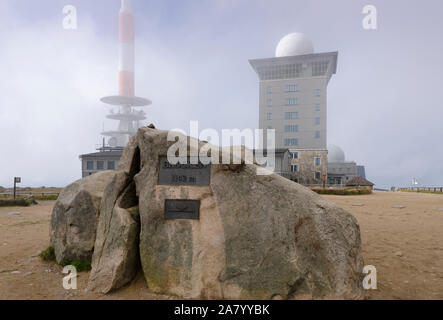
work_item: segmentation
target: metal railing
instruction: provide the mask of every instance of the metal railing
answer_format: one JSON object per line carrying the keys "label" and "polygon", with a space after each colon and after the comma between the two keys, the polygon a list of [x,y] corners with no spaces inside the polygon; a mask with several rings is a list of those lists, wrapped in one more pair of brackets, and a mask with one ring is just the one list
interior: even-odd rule
{"label": "metal railing", "polygon": [[[16,195],[17,196],[33,197],[42,195],[42,197],[50,195],[54,195],[59,196],[60,194],[60,192],[53,191],[55,192],[17,192]],[[3,192],[5,193],[0,193],[0,196],[12,196],[15,194],[12,192]]]}

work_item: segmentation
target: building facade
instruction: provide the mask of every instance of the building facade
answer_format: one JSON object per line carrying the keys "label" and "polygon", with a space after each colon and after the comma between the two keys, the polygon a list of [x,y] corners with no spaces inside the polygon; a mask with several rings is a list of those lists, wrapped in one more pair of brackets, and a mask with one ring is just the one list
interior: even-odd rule
{"label": "building facade", "polygon": [[327,170],[328,174],[328,184],[333,185],[344,186],[355,177],[360,177],[365,178],[365,167],[357,164],[355,161],[346,161],[345,154],[343,150],[339,147],[335,145],[329,145],[328,164]]}
{"label": "building facade", "polygon": [[[251,65],[259,77],[259,128],[265,132],[270,129],[275,130],[275,149],[286,149],[290,153],[299,155],[290,161],[288,171],[280,173],[284,175],[290,175],[292,180],[305,184],[321,184],[327,177],[327,88],[332,75],[336,73],[338,52],[314,53],[312,42],[304,34],[295,33],[284,37],[277,46],[276,57],[271,58],[250,60]],[[266,149],[266,143],[262,146]]]}
{"label": "building facade", "polygon": [[96,173],[100,171],[111,170],[116,170],[123,152],[123,148],[100,148],[99,152],[81,155],[80,157],[82,169],[82,178],[83,178]]}
{"label": "building facade", "polygon": [[276,149],[275,154],[275,168],[274,172],[282,176],[295,182],[307,185],[318,185],[323,183],[327,178],[328,169],[327,162],[327,154],[324,150],[300,149]]}

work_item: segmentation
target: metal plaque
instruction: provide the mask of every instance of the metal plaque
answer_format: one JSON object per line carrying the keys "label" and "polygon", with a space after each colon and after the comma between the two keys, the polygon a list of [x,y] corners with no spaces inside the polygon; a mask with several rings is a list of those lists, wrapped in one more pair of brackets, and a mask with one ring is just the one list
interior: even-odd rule
{"label": "metal plaque", "polygon": [[158,185],[172,185],[195,186],[205,186],[210,184],[210,173],[211,165],[204,165],[199,161],[198,164],[190,164],[190,158],[188,158],[187,164],[170,164],[167,157],[161,157],[160,160],[159,174]]}
{"label": "metal plaque", "polygon": [[165,219],[184,219],[199,220],[200,210],[200,200],[165,200],[165,208],[164,215]]}

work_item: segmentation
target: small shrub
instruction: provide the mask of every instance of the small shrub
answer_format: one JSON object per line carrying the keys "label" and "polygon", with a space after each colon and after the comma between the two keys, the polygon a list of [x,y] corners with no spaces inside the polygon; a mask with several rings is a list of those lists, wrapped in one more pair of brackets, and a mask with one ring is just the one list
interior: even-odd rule
{"label": "small shrub", "polygon": [[63,267],[66,266],[71,265],[75,267],[78,273],[79,272],[90,271],[91,269],[91,261],[81,261],[77,260],[73,261],[66,260],[59,264],[56,261],[55,251],[53,247],[51,246],[46,249],[46,250],[42,251],[39,255],[42,260],[48,262],[53,262]]}
{"label": "small shrub", "polygon": [[51,246],[45,250],[41,252],[39,256],[43,261],[54,262],[56,261],[55,251],[53,247]]}
{"label": "small shrub", "polygon": [[90,271],[92,267],[91,266],[91,261],[73,261],[69,264],[75,267],[78,272],[81,272]]}
{"label": "small shrub", "polygon": [[41,201],[56,201],[58,199],[58,195],[41,195],[39,196],[37,195],[33,197],[36,198],[34,199]]}
{"label": "small shrub", "polygon": [[84,261],[76,260],[72,261],[66,260],[62,262],[61,266],[66,266],[71,265],[75,267],[77,271],[77,272],[81,272],[90,271],[92,267],[91,266],[91,261]]}
{"label": "small shrub", "polygon": [[405,192],[420,193],[437,194],[443,195],[443,192],[438,191],[422,190],[413,190],[403,189],[399,189],[400,192]]}
{"label": "small shrub", "polygon": [[330,189],[316,188],[312,188],[311,190],[319,194],[328,195],[344,195],[342,196],[351,195],[359,195],[372,194],[372,190],[368,188],[354,189]]}
{"label": "small shrub", "polygon": [[15,199],[17,200],[12,199],[0,200],[0,207],[16,207],[14,206],[21,207],[27,207],[37,203],[35,199],[34,198],[26,199],[21,198],[23,199]]}

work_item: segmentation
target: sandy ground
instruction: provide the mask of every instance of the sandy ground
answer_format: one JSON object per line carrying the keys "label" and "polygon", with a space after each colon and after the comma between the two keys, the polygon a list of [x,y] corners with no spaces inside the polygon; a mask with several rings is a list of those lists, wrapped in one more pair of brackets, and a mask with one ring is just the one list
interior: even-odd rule
{"label": "sandy ground", "polygon": [[[443,299],[443,195],[404,193],[394,193],[376,192],[372,195],[356,196],[324,196],[328,199],[345,208],[357,218],[360,224],[363,244],[363,255],[366,265],[373,265],[377,268],[378,288],[369,292],[369,299]],[[63,273],[61,267],[41,261],[37,254],[49,245],[49,225],[50,215],[54,202],[50,201],[28,208],[0,208],[0,299],[168,299],[168,297],[151,294],[147,289],[143,278],[140,274],[130,285],[108,296],[94,294],[86,291],[88,273],[80,273],[78,279],[78,289],[67,291],[62,286]],[[20,212],[20,215],[9,215],[13,212]]]}

